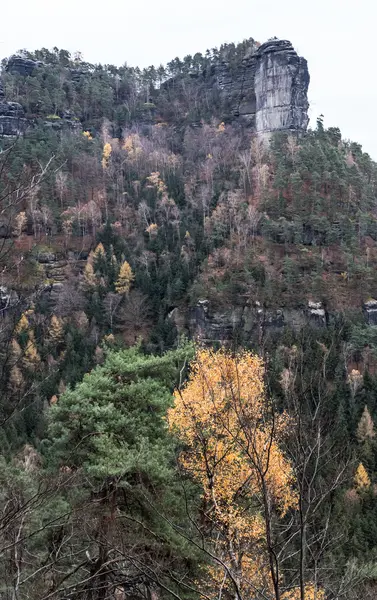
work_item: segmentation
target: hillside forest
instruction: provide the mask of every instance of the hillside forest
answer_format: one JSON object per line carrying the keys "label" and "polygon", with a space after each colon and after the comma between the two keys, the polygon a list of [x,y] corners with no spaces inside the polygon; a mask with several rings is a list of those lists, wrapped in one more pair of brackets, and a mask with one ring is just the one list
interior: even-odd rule
{"label": "hillside forest", "polygon": [[217,88],[209,86],[212,69],[224,52],[235,69],[245,53],[246,41],[145,69],[91,64],[58,48],[20,52],[21,59],[38,64],[30,73],[10,69],[5,58],[0,77],[5,100],[23,107],[20,135],[0,138],[0,600],[352,600],[377,597],[377,164],[354,142],[344,139],[336,127],[325,128],[323,116],[305,134],[276,133],[268,140],[256,135],[220,100]]}

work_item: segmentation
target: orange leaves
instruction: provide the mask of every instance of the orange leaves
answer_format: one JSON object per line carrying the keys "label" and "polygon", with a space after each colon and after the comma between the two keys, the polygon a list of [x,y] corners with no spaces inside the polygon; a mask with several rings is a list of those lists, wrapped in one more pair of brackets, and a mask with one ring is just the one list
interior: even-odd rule
{"label": "orange leaves", "polygon": [[[263,497],[279,516],[297,505],[297,495],[294,489],[293,472],[290,464],[284,456],[279,446],[279,440],[291,424],[286,416],[273,414],[265,393],[264,382],[264,369],[262,359],[244,350],[235,356],[224,350],[216,351],[200,349],[192,365],[188,381],[183,389],[175,392],[175,404],[168,412],[168,421],[170,429],[176,432],[186,447],[180,458],[182,467],[202,486],[204,511],[219,534],[211,540],[218,554],[240,580],[242,589],[246,596],[259,586],[266,588],[266,582],[270,582],[265,540],[266,534],[266,507]],[[208,572],[210,586],[218,586],[224,576],[221,568],[211,567]]]}
{"label": "orange leaves", "polygon": [[244,510],[236,506],[241,497],[257,495],[264,476],[272,494],[281,512],[285,511],[297,501],[291,488],[292,480],[292,470],[280,451],[274,435],[280,435],[287,426],[285,415],[274,418],[274,424],[270,421],[263,381],[264,368],[261,359],[248,352],[243,352],[235,357],[224,351],[200,350],[192,367],[188,383],[182,391],[175,393],[175,407],[169,410],[168,419],[170,427],[177,430],[180,437],[188,446],[188,450],[182,457],[182,464],[203,486],[205,496],[213,502],[224,518],[227,513],[234,515]]}

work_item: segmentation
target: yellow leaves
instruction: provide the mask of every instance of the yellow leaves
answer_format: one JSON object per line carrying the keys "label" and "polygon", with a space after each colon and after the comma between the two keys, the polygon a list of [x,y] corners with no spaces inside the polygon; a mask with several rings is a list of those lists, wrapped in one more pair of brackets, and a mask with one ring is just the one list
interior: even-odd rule
{"label": "yellow leaves", "polygon": [[[305,584],[305,600],[325,600],[325,595],[324,590],[316,587],[312,584]],[[281,600],[301,600],[301,594],[300,589],[301,588],[297,587],[293,589],[286,592],[281,596]]]}
{"label": "yellow leaves", "polygon": [[375,436],[374,424],[371,415],[366,405],[360,420],[358,424],[356,436],[360,444],[361,443],[372,440]]}
{"label": "yellow leaves", "polygon": [[88,140],[92,140],[93,138],[90,132],[88,131],[84,131],[83,134],[83,136],[87,138]]}
{"label": "yellow leaves", "polygon": [[105,344],[112,345],[115,343],[115,338],[113,334],[111,333],[109,334],[108,334],[103,337],[103,341]]}
{"label": "yellow leaves", "polygon": [[118,294],[128,294],[130,290],[131,284],[134,279],[134,275],[132,271],[131,267],[127,261],[125,261],[121,266],[118,278],[115,284],[115,289]]}
{"label": "yellow leaves", "polygon": [[29,339],[25,347],[23,361],[25,367],[30,369],[36,366],[40,363],[40,357],[35,344],[34,335],[31,330],[29,335]]}
{"label": "yellow leaves", "polygon": [[102,156],[102,166],[104,170],[107,169],[109,162],[110,157],[112,152],[112,148],[109,142],[108,142],[104,144]]}
{"label": "yellow leaves", "polygon": [[363,491],[364,491],[370,487],[371,483],[370,479],[363,464],[360,462],[357,468],[354,479],[355,486],[358,492]]}
{"label": "yellow leaves", "polygon": [[20,358],[22,354],[22,352],[21,348],[16,339],[12,338],[10,345],[10,358],[11,364],[16,364]]}
{"label": "yellow leaves", "polygon": [[127,153],[129,158],[134,159],[142,153],[142,148],[140,138],[138,134],[131,134],[126,137],[123,144],[123,148]]}
{"label": "yellow leaves", "polygon": [[60,342],[62,340],[63,336],[63,325],[61,319],[53,314],[51,318],[50,325],[48,333],[51,341],[56,344]]}
{"label": "yellow leaves", "polygon": [[84,283],[85,287],[89,288],[93,287],[97,284],[97,280],[94,271],[92,264],[89,262],[87,262],[84,271]]}
{"label": "yellow leaves", "polygon": [[155,223],[151,223],[146,229],[145,231],[151,236],[156,236],[158,232],[158,225]]}
{"label": "yellow leaves", "polygon": [[21,370],[16,366],[18,365],[14,365],[11,370],[9,376],[8,386],[10,391],[12,392],[19,391],[23,388],[24,383],[24,379]]}
{"label": "yellow leaves", "polygon": [[24,332],[28,331],[29,327],[29,322],[25,313],[23,313],[15,329],[15,333],[18,334],[24,333]]}
{"label": "yellow leaves", "polygon": [[[243,352],[235,357],[224,351],[199,350],[191,369],[190,377],[184,389],[175,393],[175,406],[168,411],[168,422],[171,429],[175,430],[188,449],[181,457],[182,465],[202,485],[205,498],[214,505],[219,520],[228,525],[238,518],[239,531],[250,526],[241,503],[242,498],[259,494],[261,489],[261,472],[266,472],[265,481],[280,513],[285,513],[288,508],[296,506],[297,498],[292,486],[293,480],[292,468],[280,451],[267,415],[263,378],[264,370],[262,360],[248,352]],[[279,436],[287,426],[286,417],[277,417],[273,428]]]}
{"label": "yellow leaves", "polygon": [[158,171],[156,172],[152,172],[150,176],[146,177],[149,183],[152,187],[155,187],[160,194],[165,194],[167,191],[166,185],[160,177],[160,173]]}
{"label": "yellow leaves", "polygon": [[96,258],[101,258],[105,256],[105,250],[103,244],[100,242],[96,247],[93,253],[93,257]]}

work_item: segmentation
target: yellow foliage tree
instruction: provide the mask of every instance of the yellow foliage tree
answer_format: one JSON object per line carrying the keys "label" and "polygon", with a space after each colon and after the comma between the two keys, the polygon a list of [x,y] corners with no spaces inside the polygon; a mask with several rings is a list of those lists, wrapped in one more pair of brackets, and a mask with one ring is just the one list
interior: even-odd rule
{"label": "yellow foliage tree", "polygon": [[100,242],[96,247],[93,253],[93,257],[96,258],[101,258],[105,256],[105,250],[103,244]]}
{"label": "yellow foliage tree", "polygon": [[10,363],[13,365],[17,364],[20,359],[22,355],[22,351],[20,346],[17,341],[13,338],[11,341],[10,346]]}
{"label": "yellow foliage tree", "polygon": [[279,446],[279,440],[291,423],[286,415],[273,415],[269,409],[263,382],[264,369],[261,359],[246,351],[234,356],[224,351],[199,350],[193,364],[188,381],[183,389],[175,392],[175,404],[168,412],[168,423],[171,430],[176,432],[186,447],[180,457],[181,465],[203,488],[203,513],[210,516],[214,552],[226,568],[214,566],[209,569],[209,591],[222,586],[230,590],[236,580],[242,597],[255,597],[255,588],[269,590],[269,597],[279,597],[280,578],[270,548],[272,513],[278,518],[284,516],[289,509],[296,509],[298,501],[295,489],[292,466],[284,456]]}
{"label": "yellow foliage tree", "polygon": [[134,280],[134,275],[132,271],[131,267],[127,261],[124,261],[120,268],[120,269],[117,281],[115,283],[115,289],[118,294],[128,294],[133,280]]}
{"label": "yellow foliage tree", "polygon": [[103,169],[107,169],[112,150],[110,143],[108,143],[108,142],[104,144],[102,158],[102,165]]}
{"label": "yellow foliage tree", "polygon": [[26,345],[24,350],[23,363],[26,368],[31,369],[39,365],[40,361],[40,357],[36,347],[34,335],[32,329],[29,334],[29,339]]}
{"label": "yellow foliage tree", "polygon": [[374,424],[371,415],[366,405],[365,407],[357,428],[357,438],[360,444],[361,443],[372,440],[375,436]]}
{"label": "yellow foliage tree", "polygon": [[363,464],[360,462],[357,468],[354,479],[355,485],[357,491],[363,491],[369,488],[371,484],[371,482],[366,470]]}
{"label": "yellow foliage tree", "polygon": [[48,332],[49,337],[52,342],[57,344],[58,343],[62,340],[64,331],[63,330],[63,326],[62,322],[60,318],[53,314],[51,318],[50,325]]}
{"label": "yellow foliage tree", "polygon": [[89,288],[93,287],[97,284],[97,280],[95,275],[93,266],[92,266],[91,262],[87,262],[84,271],[84,283],[85,287]]}
{"label": "yellow foliage tree", "polygon": [[24,386],[24,379],[21,370],[16,366],[18,365],[14,365],[11,370],[9,375],[8,386],[12,393],[13,392],[17,392],[22,391],[22,390]]}
{"label": "yellow foliage tree", "polygon": [[29,322],[25,313],[23,313],[15,329],[15,333],[18,334],[24,333],[24,332],[28,331],[29,327]]}

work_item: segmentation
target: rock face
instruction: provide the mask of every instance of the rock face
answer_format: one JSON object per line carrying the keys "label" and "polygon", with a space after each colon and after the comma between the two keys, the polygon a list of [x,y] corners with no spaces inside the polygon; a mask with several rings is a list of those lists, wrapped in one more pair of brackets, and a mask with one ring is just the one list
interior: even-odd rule
{"label": "rock face", "polygon": [[216,82],[221,92],[223,103],[228,106],[234,116],[246,118],[249,124],[259,133],[268,133],[276,131],[305,131],[309,121],[307,112],[309,105],[307,97],[308,88],[310,79],[306,60],[298,55],[289,41],[273,39],[258,47],[256,43],[251,41],[240,66],[233,70],[225,55],[221,56],[215,68]]}
{"label": "rock face", "polygon": [[[317,328],[327,327],[329,316],[320,302],[313,302],[309,301],[307,306],[300,309],[265,309],[257,302],[251,305],[231,307],[220,312],[212,310],[210,303],[207,299],[203,299],[188,310],[186,327],[191,337],[197,339],[206,344],[223,343],[231,342],[237,339],[247,343],[254,337],[260,338],[280,330],[285,327],[298,331],[307,326]],[[183,332],[181,314],[178,330]],[[177,315],[172,315],[174,322],[178,326]]]}
{"label": "rock face", "polygon": [[366,301],[363,306],[363,311],[366,322],[370,325],[377,325],[377,300],[373,299]]}
{"label": "rock face", "polygon": [[15,56],[10,57],[7,63],[6,67],[6,71],[12,74],[18,74],[24,76],[28,76],[32,74],[34,70],[43,64],[42,62],[29,59],[14,55]]}
{"label": "rock face", "polygon": [[[306,60],[298,55],[289,41],[272,39],[261,45],[251,39],[244,43],[243,56],[235,60],[231,48],[225,47],[206,69],[201,73],[192,73],[190,77],[197,82],[200,91],[210,98],[215,89],[216,110],[220,109],[220,114],[229,119],[238,118],[258,134],[267,134],[277,131],[305,131],[308,124],[308,104],[307,94],[310,79]],[[167,90],[177,88],[182,82],[182,76],[178,75],[161,84],[162,89]]]}
{"label": "rock face", "polygon": [[0,81],[0,136],[18,136],[25,130],[26,124],[26,120],[24,117],[24,111],[21,105],[15,102],[5,102],[3,87]]}
{"label": "rock face", "polygon": [[290,42],[282,40],[273,40],[261,45],[256,54],[256,67],[254,84],[256,101],[256,131],[265,133],[283,130],[291,130],[295,131],[306,130],[308,123],[308,106],[307,93],[310,79],[306,60],[298,56]]}

